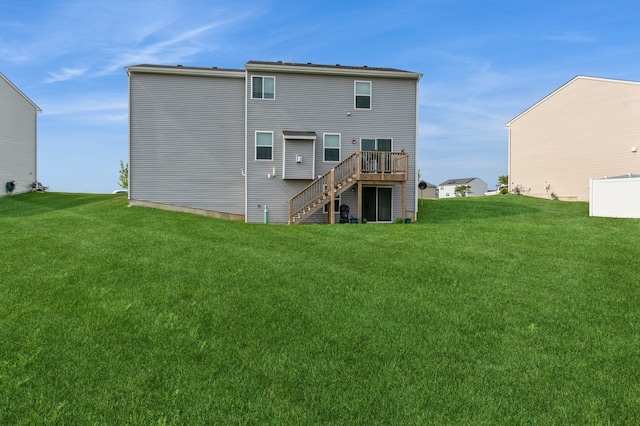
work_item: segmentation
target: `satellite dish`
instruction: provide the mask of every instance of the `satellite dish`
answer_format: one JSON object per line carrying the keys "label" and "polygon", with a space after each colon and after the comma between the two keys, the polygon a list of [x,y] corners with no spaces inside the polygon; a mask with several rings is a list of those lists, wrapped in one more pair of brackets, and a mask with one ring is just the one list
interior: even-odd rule
{"label": "satellite dish", "polygon": [[420,181],[418,185],[419,189],[423,190],[427,188],[427,183],[424,181]]}

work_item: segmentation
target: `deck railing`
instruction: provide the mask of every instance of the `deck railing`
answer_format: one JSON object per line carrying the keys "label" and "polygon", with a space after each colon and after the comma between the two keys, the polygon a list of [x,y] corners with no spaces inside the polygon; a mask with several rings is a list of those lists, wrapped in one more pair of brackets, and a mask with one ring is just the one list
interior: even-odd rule
{"label": "deck railing", "polygon": [[[378,174],[382,175],[386,174],[399,175],[406,175],[408,171],[408,155],[402,152],[368,151],[360,151],[355,154],[359,154],[361,159],[358,173],[373,174]],[[385,176],[380,176],[382,180]]]}
{"label": "deck railing", "polygon": [[402,152],[366,151],[357,151],[346,158],[333,168],[314,181],[308,186],[289,199],[289,223],[298,223],[305,217],[311,214],[322,206],[332,201],[334,197],[345,191],[356,181],[360,179],[367,180],[379,180],[406,181],[408,174],[408,155]]}

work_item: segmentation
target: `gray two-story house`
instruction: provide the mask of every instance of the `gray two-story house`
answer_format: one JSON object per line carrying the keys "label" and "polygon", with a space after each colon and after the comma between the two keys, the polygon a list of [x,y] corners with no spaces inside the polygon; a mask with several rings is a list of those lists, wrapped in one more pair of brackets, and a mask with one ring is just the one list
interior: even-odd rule
{"label": "gray two-story house", "polygon": [[29,192],[33,189],[33,185],[37,180],[37,116],[42,110],[32,101],[6,77],[0,72],[0,181],[2,185],[0,196],[5,195]]}
{"label": "gray two-story house", "polygon": [[130,123],[129,194],[130,204],[178,210],[252,222],[283,223],[333,223],[346,217],[344,205],[349,207],[348,219],[353,221],[390,222],[398,218],[414,218],[417,207],[416,160],[418,133],[419,80],[422,74],[388,68],[250,61],[241,69],[229,69],[150,65],[127,67],[130,85]]}

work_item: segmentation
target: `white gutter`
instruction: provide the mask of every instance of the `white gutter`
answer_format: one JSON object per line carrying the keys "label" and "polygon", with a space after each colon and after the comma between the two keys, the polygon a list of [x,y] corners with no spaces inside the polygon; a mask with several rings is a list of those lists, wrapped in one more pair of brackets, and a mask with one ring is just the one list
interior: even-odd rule
{"label": "white gutter", "polygon": [[423,74],[405,71],[398,71],[382,70],[374,68],[367,68],[341,67],[337,65],[334,67],[312,66],[308,66],[292,64],[264,64],[246,63],[245,67],[247,71],[258,72],[284,72],[289,73],[314,74],[352,76],[375,77],[411,79],[419,80]]}
{"label": "white gutter", "polygon": [[246,74],[243,70],[235,70],[212,68],[206,68],[184,67],[179,66],[175,67],[147,66],[140,66],[124,67],[129,75],[133,72],[138,73],[156,74],[165,75],[179,75],[202,76],[228,77],[233,78],[245,78]]}

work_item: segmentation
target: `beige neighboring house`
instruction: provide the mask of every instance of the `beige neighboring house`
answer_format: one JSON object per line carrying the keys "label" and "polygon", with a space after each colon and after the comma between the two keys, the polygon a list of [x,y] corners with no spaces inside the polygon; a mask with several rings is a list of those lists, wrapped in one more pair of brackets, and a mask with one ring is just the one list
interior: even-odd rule
{"label": "beige neighboring house", "polygon": [[589,179],[640,172],[640,82],[577,76],[507,123],[509,142],[509,185],[511,191],[518,190],[527,195],[573,201],[589,201]]}

